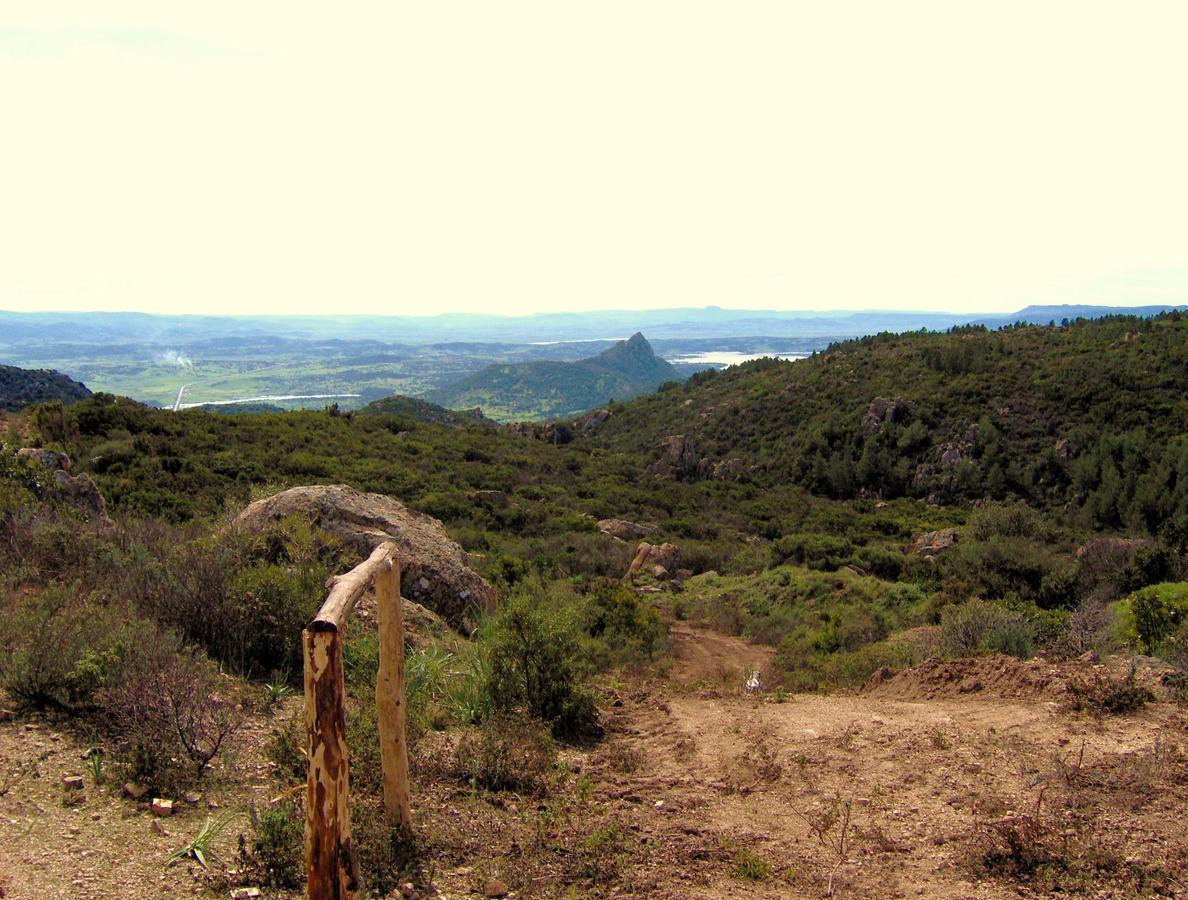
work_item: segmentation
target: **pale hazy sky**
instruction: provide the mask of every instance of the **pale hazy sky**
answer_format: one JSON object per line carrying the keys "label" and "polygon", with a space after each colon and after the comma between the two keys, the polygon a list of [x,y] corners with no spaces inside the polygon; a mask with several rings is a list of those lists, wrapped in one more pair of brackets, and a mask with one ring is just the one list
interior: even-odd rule
{"label": "pale hazy sky", "polygon": [[137,309],[157,312],[422,314],[449,311],[522,312],[694,305],[797,309],[890,308],[1007,311],[1035,302],[1188,303],[1188,3],[1099,2],[698,2],[690,0],[314,3],[234,2],[0,2],[0,309]]}

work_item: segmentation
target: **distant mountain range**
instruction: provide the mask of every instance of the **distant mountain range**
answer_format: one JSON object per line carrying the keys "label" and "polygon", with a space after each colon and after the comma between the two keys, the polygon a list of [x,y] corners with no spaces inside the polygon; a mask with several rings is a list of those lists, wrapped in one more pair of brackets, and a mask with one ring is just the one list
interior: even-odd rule
{"label": "distant mountain range", "polygon": [[1032,306],[1011,314],[991,314],[870,310],[866,311],[796,311],[723,309],[719,307],[600,311],[512,316],[473,314],[446,314],[435,316],[160,316],[141,313],[20,313],[0,311],[0,348],[25,342],[75,342],[80,344],[117,342],[181,344],[214,339],[281,338],[304,340],[366,340],[411,345],[461,341],[531,343],[616,339],[641,330],[654,339],[701,339],[745,336],[846,338],[887,331],[945,330],[953,326],[974,323],[995,327],[1020,321],[1041,324],[1066,318],[1095,318],[1112,314],[1150,315],[1186,306],[1123,307],[1072,305],[1068,306]]}
{"label": "distant mountain range", "polygon": [[91,396],[91,391],[84,385],[56,371],[45,369],[25,369],[9,366],[0,365],[0,410],[17,411],[31,404],[57,399],[67,404]]}
{"label": "distant mountain range", "polygon": [[427,393],[425,399],[446,407],[457,408],[481,407],[485,414],[503,421],[525,418],[557,418],[572,415],[606,403],[611,399],[626,400],[653,391],[665,382],[683,380],[676,368],[656,355],[642,333],[637,333],[627,340],[619,342],[595,356],[574,362],[544,361],[489,366],[446,387]]}

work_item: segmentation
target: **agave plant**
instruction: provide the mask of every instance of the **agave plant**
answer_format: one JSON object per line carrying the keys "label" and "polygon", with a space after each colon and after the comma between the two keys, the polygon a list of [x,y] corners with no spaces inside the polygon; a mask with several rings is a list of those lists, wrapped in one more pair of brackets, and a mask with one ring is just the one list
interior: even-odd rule
{"label": "agave plant", "polygon": [[288,681],[287,676],[282,675],[264,685],[266,708],[272,708],[295,694],[295,690]]}
{"label": "agave plant", "polygon": [[218,861],[218,856],[211,846],[213,842],[225,829],[232,819],[232,815],[228,813],[215,819],[208,816],[196,835],[188,844],[171,852],[165,861],[167,867],[183,860],[193,859],[199,863],[204,869],[209,868],[209,862]]}

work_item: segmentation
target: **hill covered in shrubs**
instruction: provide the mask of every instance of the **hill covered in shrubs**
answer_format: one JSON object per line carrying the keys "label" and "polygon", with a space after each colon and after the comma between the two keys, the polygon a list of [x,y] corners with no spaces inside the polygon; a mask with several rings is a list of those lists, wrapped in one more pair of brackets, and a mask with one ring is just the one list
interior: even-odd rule
{"label": "hill covered in shrubs", "polygon": [[1183,528],[1188,520],[1188,316],[1176,313],[1148,319],[1118,316],[1051,327],[963,328],[944,333],[885,334],[842,343],[802,361],[759,360],[723,371],[693,376],[687,383],[616,407],[610,419],[589,439],[592,446],[620,452],[649,453],[665,437],[682,434],[695,452],[715,462],[739,457],[749,478],[762,485],[796,484],[819,496],[843,499],[915,497],[945,504],[1019,498],[1040,508],[1076,507],[1090,526],[1155,532],[1170,524]]}
{"label": "hill covered in shrubs", "polygon": [[641,333],[637,333],[627,340],[619,342],[596,356],[574,362],[543,361],[489,366],[454,383],[426,395],[428,400],[456,409],[478,406],[501,420],[558,418],[575,414],[599,406],[612,399],[627,400],[654,390],[667,381],[680,381],[681,376],[671,364],[655,355],[651,346]]}
{"label": "hill covered in shrubs", "polygon": [[10,366],[0,365],[0,410],[15,411],[36,403],[54,400],[70,403],[90,396],[91,392],[86,386],[57,371],[46,369],[26,369]]}

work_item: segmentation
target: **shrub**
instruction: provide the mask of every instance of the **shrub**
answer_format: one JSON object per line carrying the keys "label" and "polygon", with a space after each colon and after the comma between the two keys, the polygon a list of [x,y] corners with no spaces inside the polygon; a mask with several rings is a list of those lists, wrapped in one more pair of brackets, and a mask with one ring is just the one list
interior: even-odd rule
{"label": "shrub", "polygon": [[159,620],[205,648],[209,654],[239,674],[261,676],[277,671],[300,671],[303,665],[299,635],[324,597],[326,577],[354,562],[355,556],[334,537],[317,531],[301,518],[288,517],[260,534],[228,533],[160,548],[143,561],[144,576],[135,582],[137,602],[143,613]]}
{"label": "shrub", "polygon": [[26,460],[16,456],[15,448],[6,443],[0,443],[0,518],[17,512],[32,502],[39,490],[38,474],[33,465]]}
{"label": "shrub", "polygon": [[[355,705],[348,707],[346,719],[348,752],[351,788],[363,793],[380,794],[383,786],[382,761],[378,735],[378,712],[372,691],[370,695],[364,697]],[[409,734],[411,738],[412,729],[410,720]]]}
{"label": "shrub", "polygon": [[1160,651],[1165,641],[1173,635],[1188,619],[1188,582],[1155,585],[1136,591],[1124,600],[1120,606],[1124,630],[1128,639],[1143,653],[1154,654]]}
{"label": "shrub", "polygon": [[0,621],[0,682],[17,697],[38,706],[75,706],[89,704],[97,690],[118,680],[128,652],[141,641],[155,639],[148,625],[79,591],[78,586],[51,585],[39,593],[16,598]]}
{"label": "shrub", "polygon": [[574,737],[597,731],[597,713],[592,697],[582,684],[583,665],[579,652],[579,635],[573,617],[562,609],[544,607],[548,600],[538,585],[532,592],[523,592],[510,598],[483,634],[490,660],[489,691],[496,710],[511,711],[520,708],[550,724],[557,735]]}
{"label": "shrub", "polygon": [[908,559],[904,554],[871,546],[858,549],[853,556],[855,564],[876,577],[889,581],[895,581],[900,578]]}
{"label": "shrub", "polygon": [[792,534],[780,538],[775,544],[775,548],[782,561],[820,570],[835,570],[849,562],[853,551],[853,545],[844,538],[821,534]]}
{"label": "shrub", "polygon": [[974,511],[967,526],[968,534],[976,541],[988,541],[996,537],[1035,538],[1046,538],[1048,530],[1040,513],[1023,503],[1011,503],[1009,504],[995,504]]}
{"label": "shrub", "polygon": [[239,837],[239,855],[241,866],[251,882],[262,883],[272,888],[292,889],[300,886],[304,872],[304,824],[291,803],[268,808],[258,813],[254,805],[250,809],[252,833],[250,838],[241,833]]}
{"label": "shrub", "polygon": [[1075,657],[1087,653],[1103,653],[1109,649],[1113,642],[1111,634],[1114,616],[1110,605],[1095,598],[1090,598],[1081,602],[1070,615],[1068,625],[1062,638],[1062,650],[1067,655]]}
{"label": "shrub", "polygon": [[772,874],[772,866],[770,862],[762,857],[746,849],[741,849],[735,855],[732,871],[735,876],[741,879],[752,881],[761,881],[767,879]]}
{"label": "shrub", "polygon": [[1172,580],[1175,576],[1177,569],[1176,554],[1168,547],[1160,545],[1138,547],[1129,563],[1124,567],[1119,575],[1120,588],[1124,592],[1133,592],[1151,585]]}
{"label": "shrub", "polygon": [[492,717],[480,727],[465,734],[457,746],[455,754],[457,772],[465,781],[490,790],[508,790],[523,793],[537,793],[545,789],[547,777],[554,765],[555,751],[547,731],[535,720],[513,714],[501,714]]}
{"label": "shrub", "polygon": [[601,581],[586,597],[583,625],[586,631],[605,650],[597,655],[604,657],[603,663],[624,663],[652,660],[662,647],[666,634],[666,629],[657,610],[641,601],[640,595],[616,582]]}
{"label": "shrub", "polygon": [[982,642],[982,646],[987,652],[1013,656],[1022,659],[1029,659],[1035,654],[1035,628],[1020,616],[998,622],[989,629]]}
{"label": "shrub", "polygon": [[399,826],[388,826],[380,797],[364,797],[352,806],[352,839],[357,850],[361,879],[368,889],[369,895],[378,897],[401,896],[400,887],[407,882],[422,883],[423,879],[415,836]]}
{"label": "shrub", "polygon": [[1137,682],[1136,669],[1132,665],[1125,676],[1118,678],[1103,670],[1098,670],[1069,684],[1070,705],[1075,710],[1118,715],[1134,711],[1154,699],[1152,691]]}
{"label": "shrub", "polygon": [[306,739],[303,712],[289,717],[286,721],[272,729],[264,749],[265,758],[277,767],[278,777],[285,783],[297,783],[306,780],[308,769],[308,762],[305,750]]}
{"label": "shrub", "polygon": [[1026,658],[1034,652],[1034,629],[1024,617],[1000,605],[976,599],[972,599],[962,604],[945,607],[941,613],[941,640],[943,653],[953,656],[967,656],[986,651],[1008,653]]}
{"label": "shrub", "polygon": [[[940,558],[941,573],[963,584],[969,593],[989,599],[1000,599],[1016,596],[1028,601],[1062,603],[1069,602],[1067,582],[1052,574],[1062,566],[1051,548],[1031,539],[1013,536],[994,536],[983,542],[963,542]],[[1045,579],[1048,579],[1048,592],[1044,593]]]}
{"label": "shrub", "polygon": [[98,696],[102,710],[127,745],[121,760],[129,777],[150,787],[173,794],[200,777],[244,719],[241,709],[227,694],[213,665],[197,651],[178,651],[165,643],[146,647],[130,661],[119,684],[102,690]]}

